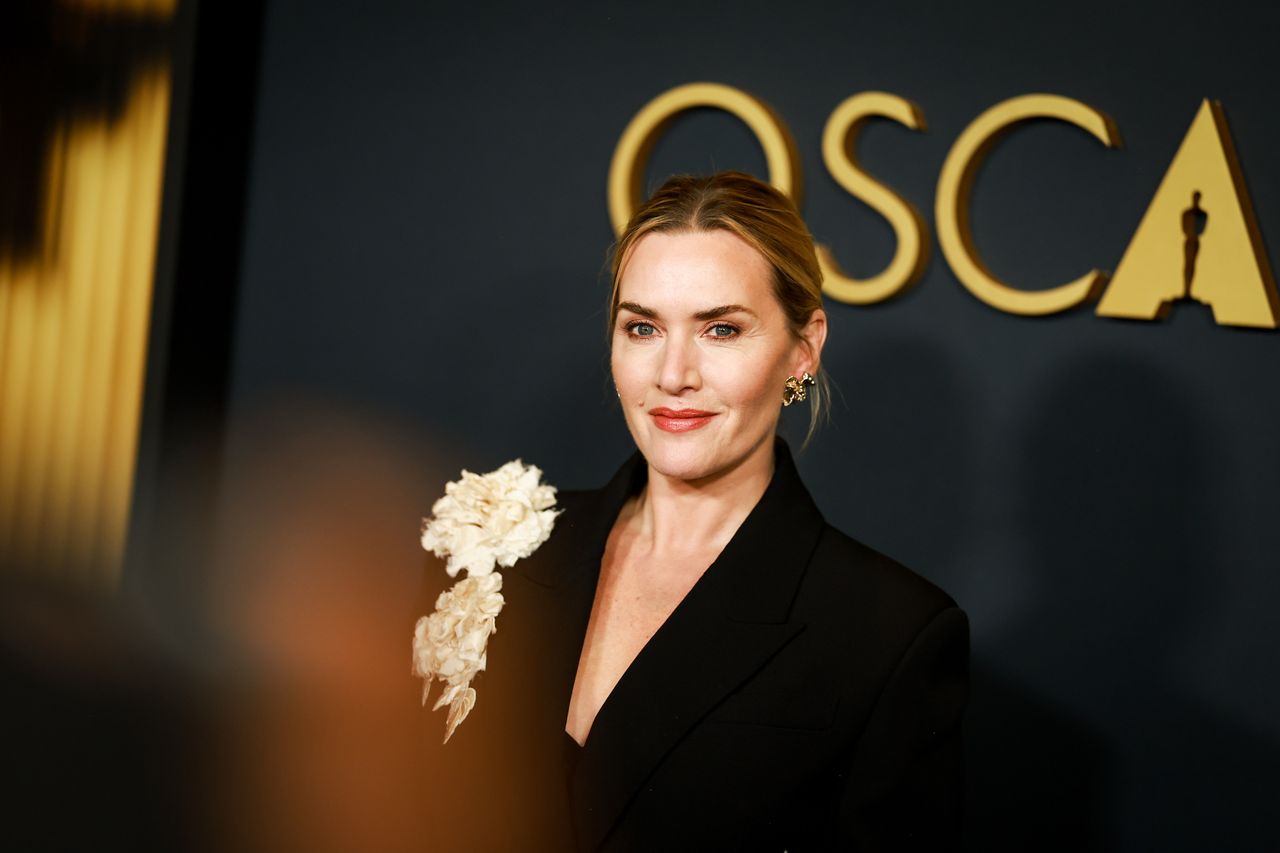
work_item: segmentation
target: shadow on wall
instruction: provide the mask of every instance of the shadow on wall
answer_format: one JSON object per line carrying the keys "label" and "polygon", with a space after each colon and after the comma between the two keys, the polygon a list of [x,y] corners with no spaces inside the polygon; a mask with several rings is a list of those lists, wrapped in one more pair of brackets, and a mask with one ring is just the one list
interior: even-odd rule
{"label": "shadow on wall", "polygon": [[1183,655],[1226,567],[1217,563],[1218,543],[1209,502],[1215,490],[1204,448],[1215,438],[1184,389],[1158,368],[1117,355],[1081,359],[1042,385],[1046,393],[1032,405],[1020,444],[1019,529],[1026,532],[1034,591],[1026,611],[992,642],[990,659],[976,661],[974,700],[970,716],[970,850],[1157,850],[1254,849],[1276,829],[1263,818],[1269,814],[1280,747],[1235,726],[1192,694]]}
{"label": "shadow on wall", "polygon": [[[846,350],[828,353],[824,361],[839,366],[832,378],[839,386],[831,405],[832,423],[817,432],[810,459],[799,457],[806,481],[834,525],[928,576],[966,605],[965,580],[953,571],[958,556],[965,548],[974,521],[970,514],[977,488],[973,412],[980,409],[980,389],[934,339],[907,337],[880,339],[867,335],[856,338]],[[784,432],[798,448],[807,425],[808,409],[803,405],[795,415],[787,409]],[[921,520],[926,520],[929,536],[921,536]]]}
{"label": "shadow on wall", "polygon": [[1023,853],[1032,849],[1044,853],[1074,853],[1103,849],[1099,824],[1105,799],[1106,753],[1101,738],[1084,723],[1065,716],[1061,707],[1035,696],[1034,692],[1012,679],[1001,678],[980,658],[975,656],[971,677],[971,698],[965,721],[967,778],[965,849],[977,853]]}

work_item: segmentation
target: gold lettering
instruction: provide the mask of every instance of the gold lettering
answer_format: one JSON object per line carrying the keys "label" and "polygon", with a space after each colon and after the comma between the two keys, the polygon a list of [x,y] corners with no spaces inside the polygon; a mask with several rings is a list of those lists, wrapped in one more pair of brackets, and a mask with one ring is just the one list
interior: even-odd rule
{"label": "gold lettering", "polygon": [[938,238],[950,268],[964,286],[981,300],[1000,310],[1020,315],[1037,316],[1063,311],[1096,297],[1106,280],[1106,273],[1096,269],[1070,282],[1042,291],[1020,290],[998,280],[982,262],[975,247],[969,223],[969,201],[973,178],[978,166],[1000,138],[1019,124],[1032,119],[1050,118],[1068,122],[1086,130],[1110,149],[1120,145],[1118,129],[1108,116],[1078,101],[1057,95],[1031,94],[1010,99],[995,105],[980,115],[960,134],[947,156],[940,175],[935,204],[935,216]]}
{"label": "gold lettering", "polygon": [[763,102],[740,90],[726,85],[706,82],[682,85],[659,95],[641,109],[624,130],[613,155],[608,178],[608,208],[615,233],[620,234],[643,199],[645,169],[654,144],[679,113],[699,107],[717,108],[731,113],[747,125],[760,143],[764,152],[771,184],[788,195],[799,205],[801,201],[801,166],[795,145],[785,125]]}
{"label": "gold lettering", "polygon": [[1148,320],[1164,317],[1175,300],[1190,298],[1211,306],[1217,324],[1276,328],[1280,312],[1268,259],[1220,103],[1204,100],[1141,221],[1096,311],[1101,316]]}
{"label": "gold lettering", "polygon": [[840,186],[878,212],[887,220],[895,232],[896,246],[894,257],[885,269],[871,278],[860,280],[846,276],[827,246],[818,246],[817,250],[824,277],[823,291],[832,298],[849,304],[869,304],[882,301],[900,292],[918,280],[925,267],[928,243],[924,222],[916,210],[906,201],[862,170],[857,161],[855,144],[862,126],[873,117],[886,117],[913,130],[923,130],[925,125],[922,111],[914,103],[889,93],[867,92],[850,96],[834,110],[825,127],[822,145],[823,157],[829,172]]}

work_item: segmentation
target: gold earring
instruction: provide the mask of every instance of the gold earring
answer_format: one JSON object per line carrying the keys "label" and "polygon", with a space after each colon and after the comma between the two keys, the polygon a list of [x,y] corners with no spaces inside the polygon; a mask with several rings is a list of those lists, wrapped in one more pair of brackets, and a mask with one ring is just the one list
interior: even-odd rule
{"label": "gold earring", "polygon": [[816,381],[806,370],[798,380],[793,374],[784,381],[783,402],[784,407],[789,406],[794,402],[799,401],[803,402],[806,398],[807,394],[806,386],[816,385]]}

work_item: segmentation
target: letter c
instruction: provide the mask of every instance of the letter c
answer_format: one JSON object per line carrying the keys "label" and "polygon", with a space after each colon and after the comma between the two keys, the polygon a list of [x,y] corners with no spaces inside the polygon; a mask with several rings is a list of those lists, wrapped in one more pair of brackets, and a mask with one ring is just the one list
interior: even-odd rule
{"label": "letter c", "polygon": [[998,139],[1018,124],[1032,119],[1051,118],[1068,122],[1086,130],[1110,148],[1119,147],[1119,131],[1108,116],[1076,100],[1050,94],[1032,94],[1013,98],[994,105],[975,119],[957,138],[946,158],[939,178],[935,207],[935,222],[939,241],[950,268],[963,285],[983,302],[1008,313],[1032,316],[1046,315],[1066,310],[1097,296],[1106,280],[1108,274],[1096,269],[1075,280],[1047,290],[1031,291],[1017,289],[998,280],[981,261],[974,244],[969,222],[969,197],[975,171]]}

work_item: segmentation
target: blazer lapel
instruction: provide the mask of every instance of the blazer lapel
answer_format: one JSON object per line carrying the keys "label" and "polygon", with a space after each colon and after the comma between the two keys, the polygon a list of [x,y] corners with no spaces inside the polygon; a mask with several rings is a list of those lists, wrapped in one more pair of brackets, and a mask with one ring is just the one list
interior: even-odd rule
{"label": "blazer lapel", "polygon": [[524,633],[528,641],[536,643],[541,652],[531,664],[536,668],[541,694],[547,696],[548,730],[558,742],[562,740],[578,664],[594,597],[602,557],[613,525],[626,500],[641,488],[646,472],[643,458],[637,451],[619,470],[606,486],[597,491],[566,494],[563,513],[557,520],[556,535],[530,559],[516,564],[523,575],[544,593],[534,611],[538,622]]}
{"label": "blazer lapel", "polygon": [[[742,684],[805,626],[787,620],[792,601],[825,522],[798,477],[786,446],[779,440],[775,455],[775,473],[767,490],[728,545],[632,662],[598,713],[572,780],[570,794],[577,835],[584,849],[595,849],[605,838],[648,775],[685,734],[726,695]],[[587,615],[572,624],[580,651]],[[571,691],[578,658],[573,654],[566,693]],[[591,581],[585,607],[588,614],[595,584]],[[594,555],[596,577],[604,542]]]}

